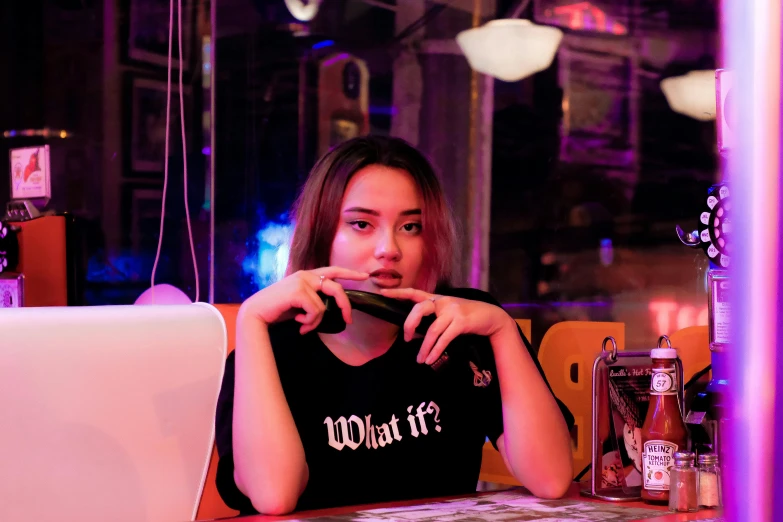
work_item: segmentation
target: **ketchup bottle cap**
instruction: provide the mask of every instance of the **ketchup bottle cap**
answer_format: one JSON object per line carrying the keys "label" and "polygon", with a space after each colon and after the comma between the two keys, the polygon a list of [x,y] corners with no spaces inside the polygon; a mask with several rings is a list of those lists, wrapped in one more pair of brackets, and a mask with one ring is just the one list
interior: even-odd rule
{"label": "ketchup bottle cap", "polygon": [[677,353],[676,349],[672,348],[656,348],[651,350],[651,358],[656,359],[677,359]]}

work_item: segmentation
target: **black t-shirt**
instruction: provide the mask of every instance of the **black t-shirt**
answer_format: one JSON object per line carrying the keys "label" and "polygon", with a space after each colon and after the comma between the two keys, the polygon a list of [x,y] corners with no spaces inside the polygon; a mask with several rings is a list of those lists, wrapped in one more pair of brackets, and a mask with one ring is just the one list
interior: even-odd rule
{"label": "black t-shirt", "polygon": [[[405,342],[401,333],[385,354],[360,366],[351,366],[338,359],[313,332],[300,336],[298,323],[291,321],[270,326],[269,332],[276,363],[285,395],[303,445],[309,470],[309,482],[297,505],[297,510],[471,493],[475,491],[481,463],[483,445],[487,436],[494,445],[503,431],[501,399],[492,349],[486,339],[474,338],[472,343],[481,362],[480,373],[454,358],[438,372],[415,361],[422,339]],[[232,439],[235,358],[233,353],[228,357],[216,415],[216,443],[220,459],[216,479],[218,491],[227,505],[245,514],[256,512],[249,500],[235,485]],[[452,289],[440,293],[497,304],[488,294],[473,289]],[[574,419],[561,403],[569,428]],[[461,348],[454,343],[449,348],[450,353]]]}

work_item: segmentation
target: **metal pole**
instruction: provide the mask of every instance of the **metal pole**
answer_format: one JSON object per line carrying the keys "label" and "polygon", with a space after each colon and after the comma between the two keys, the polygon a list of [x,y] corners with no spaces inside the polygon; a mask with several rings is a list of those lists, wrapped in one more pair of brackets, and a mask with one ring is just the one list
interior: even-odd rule
{"label": "metal pole", "polygon": [[782,428],[783,414],[775,412],[783,403],[777,392],[781,374],[777,354],[783,342],[783,307],[780,303],[781,277],[780,219],[783,214],[780,179],[781,111],[781,0],[723,0],[722,9],[727,69],[735,72],[735,87],[730,99],[737,109],[728,108],[737,120],[731,123],[737,146],[729,152],[728,173],[734,205],[733,239],[736,256],[732,256],[733,300],[732,316],[733,342],[729,352],[730,405],[727,456],[724,469],[724,490],[727,521],[763,521],[783,520],[783,512],[773,502],[779,487],[775,487],[776,473],[783,461],[776,447],[776,428]]}
{"label": "metal pole", "polygon": [[216,65],[217,32],[216,27],[217,18],[216,13],[216,6],[217,0],[210,0],[210,60],[211,64],[210,73],[210,148],[209,164],[210,188],[209,249],[209,260],[208,264],[209,278],[209,287],[208,302],[214,305],[215,293],[215,212],[216,208],[215,191],[216,171],[215,167],[216,147],[216,131],[215,127],[216,115],[216,92],[217,88]]}
{"label": "metal pole", "polygon": [[[470,286],[477,288],[482,288],[481,283],[482,258],[481,253],[482,240],[481,215],[477,198],[478,192],[477,182],[479,177],[477,160],[479,143],[479,74],[471,68],[470,85],[469,125],[468,166],[467,201],[466,239],[469,243],[470,260],[468,264],[469,274],[467,274]],[[473,4],[472,23],[473,28],[479,27],[481,20],[481,0],[474,0]]]}

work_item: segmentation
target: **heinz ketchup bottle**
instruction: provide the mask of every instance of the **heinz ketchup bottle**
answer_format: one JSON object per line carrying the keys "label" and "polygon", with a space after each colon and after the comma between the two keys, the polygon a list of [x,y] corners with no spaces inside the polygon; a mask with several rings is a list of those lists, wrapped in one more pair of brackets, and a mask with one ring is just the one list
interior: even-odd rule
{"label": "heinz ketchup bottle", "polygon": [[674,452],[685,451],[687,447],[688,433],[681,414],[678,396],[678,386],[675,362],[678,354],[674,348],[657,348],[651,350],[652,370],[649,407],[642,429],[642,499],[646,502],[656,504],[667,504],[669,499],[670,471],[674,464]]}

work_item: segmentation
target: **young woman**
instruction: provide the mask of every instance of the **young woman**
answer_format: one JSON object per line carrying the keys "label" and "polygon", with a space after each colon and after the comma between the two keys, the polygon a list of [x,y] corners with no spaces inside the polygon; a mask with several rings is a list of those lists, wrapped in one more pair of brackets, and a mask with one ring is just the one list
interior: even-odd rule
{"label": "young woman", "polygon": [[[243,513],[281,514],[296,510],[469,493],[476,490],[483,445],[488,436],[502,455],[510,471],[535,495],[552,499],[564,495],[573,475],[569,435],[570,414],[553,396],[534,357],[512,318],[485,292],[450,287],[456,248],[452,223],[438,178],[422,154],[400,139],[368,136],[351,140],[331,150],[314,167],[295,206],[296,220],[287,277],[245,300],[238,314],[236,349],[228,358],[216,416],[216,437],[220,457],[216,483],[225,503]],[[415,303],[402,329],[352,308],[343,289],[361,290]],[[454,339],[470,333],[483,366],[457,362],[457,357],[437,372],[431,366]],[[316,331],[326,308],[319,293],[334,297],[348,326],[339,334],[327,334]],[[414,333],[423,316],[437,316],[423,337]]]}

